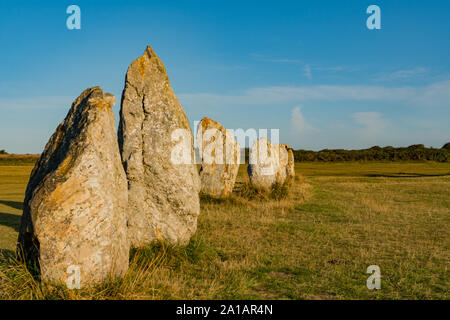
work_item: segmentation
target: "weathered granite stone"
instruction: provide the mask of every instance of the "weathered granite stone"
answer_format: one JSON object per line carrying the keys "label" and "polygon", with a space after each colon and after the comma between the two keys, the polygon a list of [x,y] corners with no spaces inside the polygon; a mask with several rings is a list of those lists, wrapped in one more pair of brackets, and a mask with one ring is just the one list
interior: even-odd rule
{"label": "weathered granite stone", "polygon": [[294,154],[292,148],[288,148],[288,157],[287,172],[287,176],[291,178],[294,178],[295,176],[295,169]]}
{"label": "weathered granite stone", "polygon": [[67,278],[78,268],[80,275],[80,285],[85,286],[99,282],[109,277],[122,275],[128,270],[129,245],[126,232],[127,182],[121,161],[117,140],[114,115],[111,108],[115,97],[110,94],[104,94],[100,87],[94,87],[86,90],[75,100],[67,116],[51,137],[33,170],[27,187],[18,241],[18,248],[28,262],[39,263],[43,280],[54,282],[66,282]]}
{"label": "weathered granite stone", "polygon": [[261,138],[255,142],[250,151],[250,162],[247,171],[252,185],[259,188],[266,189],[270,189],[275,183],[282,184],[286,181],[287,176],[288,156],[287,145],[279,144],[272,144],[265,138]]}
{"label": "weathered granite stone", "polygon": [[261,138],[255,141],[250,151],[249,164],[247,169],[251,184],[256,187],[269,190],[276,181],[276,174],[278,170],[278,155],[277,155],[279,148],[275,148],[266,138]]}
{"label": "weathered granite stone", "polygon": [[197,132],[197,141],[202,161],[202,165],[200,170],[201,186],[201,191],[214,197],[223,198],[229,196],[232,192],[239,169],[240,151],[240,145],[235,139],[230,131],[225,129],[221,124],[211,119],[204,117],[199,124]]}
{"label": "weathered granite stone", "polygon": [[275,147],[279,146],[277,147],[279,148],[278,161],[277,168],[276,181],[278,184],[282,184],[285,182],[288,175],[288,163],[289,159],[288,152],[289,145],[285,144],[279,144],[277,145],[272,145]]}
{"label": "weathered granite stone", "polygon": [[124,167],[128,178],[129,198],[128,224],[131,243],[135,246],[143,245],[158,239],[181,244],[186,244],[196,230],[198,216],[200,212],[199,198],[200,180],[194,160],[193,138],[189,122],[182,107],[172,89],[164,65],[149,45],[143,55],[132,62],[128,69],[122,98],[121,117],[119,128],[119,143]]}

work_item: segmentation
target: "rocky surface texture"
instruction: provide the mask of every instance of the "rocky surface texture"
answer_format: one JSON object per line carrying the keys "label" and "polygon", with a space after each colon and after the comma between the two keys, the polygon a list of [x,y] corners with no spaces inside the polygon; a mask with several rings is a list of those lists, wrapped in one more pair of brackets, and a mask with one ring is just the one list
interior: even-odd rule
{"label": "rocky surface texture", "polygon": [[224,198],[231,194],[235,183],[239,168],[240,152],[240,146],[233,136],[230,131],[225,129],[220,123],[208,118],[203,118],[199,125],[197,132],[197,143],[199,147],[200,154],[202,161],[202,165],[200,170],[201,186],[201,191],[213,197]]}
{"label": "rocky surface texture", "polygon": [[122,99],[119,128],[119,143],[124,167],[128,178],[129,198],[128,224],[131,243],[135,246],[143,245],[159,239],[175,243],[186,244],[196,229],[200,206],[199,202],[200,180],[194,160],[193,138],[189,122],[182,107],[172,89],[164,65],[149,45],[143,55],[132,62],[128,69]]}
{"label": "rocky surface texture", "polygon": [[287,176],[291,178],[294,178],[295,176],[295,166],[293,149],[289,148],[288,149],[288,157],[287,172]]}
{"label": "rocky surface texture", "polygon": [[250,163],[248,167],[248,174],[252,185],[258,188],[269,189],[276,183],[283,184],[287,177],[288,156],[287,145],[272,144],[265,138],[261,138],[254,143],[250,151]]}
{"label": "rocky surface texture", "polygon": [[67,116],[51,137],[33,170],[27,187],[19,234],[18,247],[28,262],[39,263],[43,280],[54,282],[65,282],[70,275],[70,268],[78,269],[80,273],[80,285],[85,286],[99,282],[109,277],[122,275],[128,270],[129,246],[127,238],[126,216],[127,198],[127,183],[120,156],[117,140],[114,115],[111,108],[114,103],[114,96],[103,92],[98,86],[86,90],[75,100]]}
{"label": "rocky surface texture", "polygon": [[277,153],[279,148],[275,148],[266,138],[262,138],[256,141],[255,141],[250,151],[249,164],[247,169],[251,184],[257,188],[270,189],[276,181],[276,174],[278,170],[278,165],[279,161]]}
{"label": "rocky surface texture", "polygon": [[276,181],[278,184],[282,184],[285,182],[288,175],[288,164],[289,158],[288,151],[289,145],[285,144],[279,144],[277,145],[273,145],[273,147],[277,147],[279,148],[278,161],[277,166]]}

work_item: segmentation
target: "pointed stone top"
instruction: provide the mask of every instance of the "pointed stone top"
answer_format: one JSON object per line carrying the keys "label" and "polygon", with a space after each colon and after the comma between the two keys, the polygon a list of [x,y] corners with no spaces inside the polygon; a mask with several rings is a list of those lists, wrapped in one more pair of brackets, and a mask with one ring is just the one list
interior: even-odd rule
{"label": "pointed stone top", "polygon": [[148,58],[157,57],[156,53],[155,52],[150,45],[147,45],[146,49],[145,50],[144,54],[146,54],[150,57]]}
{"label": "pointed stone top", "polygon": [[206,117],[204,117],[201,121],[202,129],[206,129],[208,127],[222,127],[222,125],[218,122],[210,118]]}
{"label": "pointed stone top", "polygon": [[169,85],[169,81],[166,70],[164,65],[160,59],[150,45],[148,45],[145,50],[143,54],[134,60],[129,67],[127,71],[127,77],[126,75],[127,82],[131,83],[135,87],[141,89],[145,87],[144,83],[165,82]]}
{"label": "pointed stone top", "polygon": [[114,95],[110,93],[106,93],[104,96],[106,102],[108,103],[109,107],[113,107],[115,104],[115,97]]}
{"label": "pointed stone top", "polygon": [[104,93],[100,86],[94,86],[83,91],[81,95],[74,101],[73,106],[81,105],[82,100],[91,101],[91,104],[87,104],[84,106],[96,106],[99,108],[107,107],[110,108],[115,105],[115,96],[110,93]]}

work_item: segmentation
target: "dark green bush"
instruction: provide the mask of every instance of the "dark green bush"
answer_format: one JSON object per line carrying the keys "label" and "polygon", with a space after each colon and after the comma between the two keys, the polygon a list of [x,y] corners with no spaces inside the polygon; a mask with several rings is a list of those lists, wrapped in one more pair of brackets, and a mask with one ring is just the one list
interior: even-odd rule
{"label": "dark green bush", "polygon": [[428,148],[421,144],[412,145],[408,147],[394,148],[391,146],[383,147],[375,146],[368,149],[356,150],[330,149],[325,149],[320,151],[300,150],[294,150],[295,162],[312,161],[321,161],[325,162],[344,161],[431,161],[446,162],[450,161],[450,142],[440,149]]}

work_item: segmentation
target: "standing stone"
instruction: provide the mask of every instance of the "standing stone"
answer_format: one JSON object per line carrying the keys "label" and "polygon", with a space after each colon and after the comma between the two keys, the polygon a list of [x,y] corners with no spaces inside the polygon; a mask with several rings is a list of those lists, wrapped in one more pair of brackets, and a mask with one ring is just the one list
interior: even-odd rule
{"label": "standing stone", "polygon": [[229,196],[232,192],[239,169],[240,151],[240,145],[235,139],[230,131],[225,129],[221,124],[211,119],[204,117],[199,125],[197,132],[197,142],[202,160],[202,164],[200,172],[201,186],[201,191],[214,197],[223,198]]}
{"label": "standing stone", "polygon": [[288,157],[287,172],[287,176],[291,178],[294,178],[295,176],[295,166],[293,149],[292,148],[288,148]]}
{"label": "standing stone", "polygon": [[68,277],[79,271],[81,287],[99,282],[111,276],[121,276],[128,270],[129,246],[126,233],[127,181],[121,162],[117,140],[114,115],[111,108],[114,104],[114,96],[103,92],[99,86],[86,90],[75,100],[67,116],[51,137],[33,170],[27,187],[18,241],[18,248],[28,262],[39,263],[43,280],[66,283]]}
{"label": "standing stone", "polygon": [[288,175],[288,163],[289,159],[288,152],[289,145],[285,144],[280,144],[278,145],[274,145],[274,147],[278,146],[279,150],[279,156],[278,154],[279,162],[277,168],[276,181],[278,184],[282,184],[285,182]]}
{"label": "standing stone", "polygon": [[276,179],[278,168],[278,159],[277,155],[279,148],[275,148],[266,138],[261,138],[255,141],[250,151],[249,164],[247,169],[251,184],[257,188],[270,189],[275,182],[276,184]]}
{"label": "standing stone", "polygon": [[287,176],[288,156],[287,145],[279,144],[272,144],[265,138],[261,138],[255,142],[250,151],[250,162],[248,168],[248,174],[252,185],[259,188],[266,189],[270,189],[275,183],[282,184],[286,181]]}
{"label": "standing stone", "polygon": [[197,229],[197,218],[200,212],[199,196],[200,180],[194,160],[193,138],[189,122],[182,107],[172,89],[164,65],[149,45],[143,55],[132,62],[127,71],[121,106],[119,130],[119,143],[124,167],[128,178],[129,198],[128,224],[131,243],[135,246],[140,246],[158,239],[175,243],[186,244]]}

